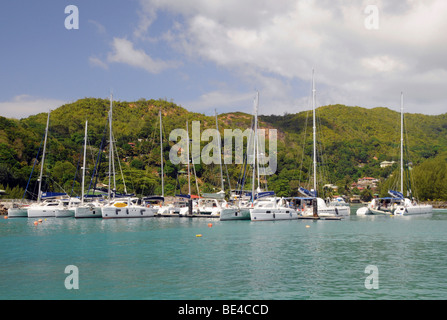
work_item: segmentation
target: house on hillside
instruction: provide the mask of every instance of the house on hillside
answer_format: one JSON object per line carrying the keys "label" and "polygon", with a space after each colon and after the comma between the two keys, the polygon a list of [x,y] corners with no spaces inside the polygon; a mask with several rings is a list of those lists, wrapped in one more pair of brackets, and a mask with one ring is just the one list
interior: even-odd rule
{"label": "house on hillside", "polygon": [[379,179],[371,177],[363,177],[365,178],[361,178],[356,182],[352,183],[351,188],[352,189],[356,188],[361,191],[368,188],[373,189],[373,190],[377,188],[377,185],[379,181]]}
{"label": "house on hillside", "polygon": [[380,163],[380,167],[383,168],[389,167],[396,163],[396,161],[384,161]]}

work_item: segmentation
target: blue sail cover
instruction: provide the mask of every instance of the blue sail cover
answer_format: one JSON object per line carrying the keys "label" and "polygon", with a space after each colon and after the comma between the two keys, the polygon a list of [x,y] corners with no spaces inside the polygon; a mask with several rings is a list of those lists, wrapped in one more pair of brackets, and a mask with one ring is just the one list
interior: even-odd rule
{"label": "blue sail cover", "polygon": [[54,198],[64,196],[69,196],[65,193],[51,192],[44,192],[41,194],[41,198],[44,199]]}
{"label": "blue sail cover", "polygon": [[310,191],[302,187],[301,187],[297,190],[301,193],[306,196],[311,197],[315,197],[317,196],[316,191]]}
{"label": "blue sail cover", "polygon": [[403,199],[404,197],[402,193],[392,190],[389,190],[388,192],[392,197],[400,199]]}
{"label": "blue sail cover", "polygon": [[176,194],[175,197],[183,198],[187,199],[191,199],[191,196],[186,194]]}
{"label": "blue sail cover", "polygon": [[267,191],[265,192],[260,192],[256,194],[255,195],[255,200],[261,198],[270,196],[274,196],[275,194],[275,192],[273,191]]}

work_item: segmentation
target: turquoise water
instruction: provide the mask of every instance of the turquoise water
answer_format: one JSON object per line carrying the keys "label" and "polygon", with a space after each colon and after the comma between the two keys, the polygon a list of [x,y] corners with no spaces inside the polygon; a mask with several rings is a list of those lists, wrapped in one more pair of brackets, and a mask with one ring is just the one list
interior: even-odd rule
{"label": "turquoise water", "polygon": [[[220,221],[213,219],[161,218],[111,220],[93,219],[50,218],[35,227],[33,218],[0,219],[0,299],[151,299],[188,300],[192,299],[231,300],[237,299],[250,300],[261,299],[276,300],[335,299],[447,299],[447,211],[436,211],[432,217],[399,218],[395,217],[362,217],[352,216],[342,221],[284,221],[280,222]],[[64,272],[67,265],[77,266],[79,273],[79,289],[67,290],[64,283],[69,274]],[[370,275],[364,271],[368,265],[377,266],[379,289],[366,289],[364,280]]]}

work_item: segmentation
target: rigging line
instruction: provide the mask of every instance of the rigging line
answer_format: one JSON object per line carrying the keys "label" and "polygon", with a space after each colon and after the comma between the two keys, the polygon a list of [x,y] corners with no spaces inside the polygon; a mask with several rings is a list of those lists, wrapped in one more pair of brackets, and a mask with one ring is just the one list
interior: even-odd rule
{"label": "rigging line", "polygon": [[[120,159],[118,152],[118,150],[116,144],[114,143],[113,145],[115,150],[121,175],[123,181],[124,189],[124,193],[127,194],[128,194],[126,185],[123,172],[122,169]],[[112,140],[115,141],[115,138],[112,132]],[[115,187],[116,189],[116,186]],[[115,191],[116,193],[116,190]]]}
{"label": "rigging line", "polygon": [[72,197],[74,190],[74,188],[75,184],[79,169],[79,167],[82,157],[82,153],[80,153],[80,154],[77,165],[76,171],[74,177],[71,191],[70,195],[70,199]]}
{"label": "rigging line", "polygon": [[37,163],[37,160],[39,156],[42,145],[44,140],[44,135],[41,140],[41,144],[40,144],[36,158],[34,160],[33,166],[27,183],[22,199],[22,201],[25,197],[26,196],[30,181],[35,167]]}
{"label": "rigging line", "polygon": [[95,178],[93,189],[95,192],[101,164],[102,154],[105,147],[106,141],[106,136],[108,125],[108,119],[105,126],[103,135],[98,153],[97,159],[92,173],[87,193],[88,195],[92,186],[93,180]]}
{"label": "rigging line", "polygon": [[[304,159],[305,157],[305,153],[306,141],[308,122],[309,114],[309,110],[307,110],[305,120],[303,135],[302,142],[303,140],[302,147],[302,154],[300,167],[299,174],[299,184],[301,184],[302,175],[303,171],[303,165],[305,161]],[[308,98],[308,104],[309,102],[309,96]]]}

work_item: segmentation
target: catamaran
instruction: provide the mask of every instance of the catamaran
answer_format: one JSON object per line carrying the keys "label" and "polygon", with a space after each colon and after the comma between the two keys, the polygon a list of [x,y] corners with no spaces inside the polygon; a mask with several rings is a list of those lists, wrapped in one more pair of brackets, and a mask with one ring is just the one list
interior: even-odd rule
{"label": "catamaran", "polygon": [[308,206],[300,212],[300,215],[306,217],[334,217],[349,216],[350,212],[349,206],[342,206],[328,205],[322,198],[318,197],[317,190],[317,162],[316,139],[316,93],[314,76],[314,72],[312,72],[312,99],[313,121],[313,190],[308,190],[304,188],[300,187],[298,191],[307,197],[311,197],[313,200],[312,206]]}
{"label": "catamaran", "polygon": [[254,205],[250,212],[251,221],[266,221],[289,220],[293,220],[298,219],[298,214],[296,210],[289,206],[289,202],[285,198],[281,197],[265,197],[255,201]]}
{"label": "catamaran", "polygon": [[104,219],[127,218],[137,218],[154,217],[158,210],[158,209],[141,205],[140,199],[127,194],[125,189],[126,194],[121,196],[117,195],[115,186],[112,194],[111,184],[112,172],[113,170],[113,177],[115,176],[114,153],[114,142],[112,126],[113,104],[113,99],[112,95],[110,100],[109,123],[109,174],[108,197],[108,203],[101,207],[101,214]]}
{"label": "catamaran", "polygon": [[[401,155],[400,168],[401,186],[401,190],[400,194],[403,198],[400,204],[396,208],[393,215],[398,216],[418,215],[425,214],[432,214],[433,209],[431,205],[418,204],[415,198],[410,199],[408,198],[404,198],[404,158],[403,154],[404,140],[403,130],[404,124],[404,100],[403,93],[401,93]],[[411,189],[407,191],[411,194]]]}
{"label": "catamaran", "polygon": [[97,200],[93,200],[86,203],[85,186],[85,180],[86,160],[87,134],[88,121],[86,121],[85,126],[84,150],[83,159],[82,175],[81,190],[81,200],[79,204],[73,208],[75,213],[75,218],[102,218],[101,210],[102,204]]}
{"label": "catamaran", "polygon": [[[362,207],[357,210],[357,215],[369,215],[373,214],[378,215],[389,215],[402,216],[426,214],[431,214],[433,209],[431,205],[418,204],[415,198],[412,199],[404,197],[404,135],[403,131],[404,125],[404,102],[403,93],[401,93],[401,115],[400,119],[401,133],[400,158],[400,192],[393,190],[389,190],[388,193],[390,197],[375,198],[369,203],[367,207]],[[409,190],[410,194],[411,190]]]}

